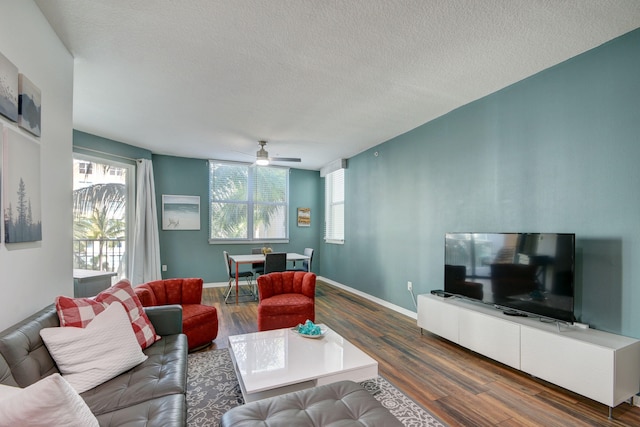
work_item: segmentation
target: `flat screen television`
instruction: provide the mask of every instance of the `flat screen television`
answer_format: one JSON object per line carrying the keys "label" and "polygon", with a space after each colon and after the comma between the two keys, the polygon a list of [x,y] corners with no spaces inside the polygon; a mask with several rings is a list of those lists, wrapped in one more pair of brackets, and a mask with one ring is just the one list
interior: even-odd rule
{"label": "flat screen television", "polygon": [[574,322],[574,289],[575,235],[568,233],[445,233],[444,295],[455,295],[490,304],[505,310],[506,314],[528,314],[568,322]]}

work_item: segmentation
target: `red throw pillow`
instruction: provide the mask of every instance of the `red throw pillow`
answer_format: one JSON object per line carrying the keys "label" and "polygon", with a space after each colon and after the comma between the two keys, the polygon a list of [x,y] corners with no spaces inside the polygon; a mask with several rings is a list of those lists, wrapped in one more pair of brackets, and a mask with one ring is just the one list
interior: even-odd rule
{"label": "red throw pillow", "polygon": [[143,350],[159,339],[137,296],[128,280],[122,280],[115,285],[98,294],[95,298],[71,298],[62,296],[56,297],[56,306],[61,326],[85,327],[101,312],[110,304],[115,301],[122,303],[126,310],[138,342]]}
{"label": "red throw pillow", "polygon": [[84,328],[100,313],[105,310],[105,307],[101,304],[89,298],[72,298],[61,296],[56,297],[56,307],[61,326],[70,326]]}

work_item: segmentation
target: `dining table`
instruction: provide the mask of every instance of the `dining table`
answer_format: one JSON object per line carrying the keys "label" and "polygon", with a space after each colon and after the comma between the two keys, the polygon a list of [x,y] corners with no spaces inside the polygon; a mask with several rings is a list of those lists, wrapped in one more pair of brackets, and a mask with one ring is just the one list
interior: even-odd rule
{"label": "dining table", "polygon": [[[235,264],[235,268],[236,306],[239,302],[239,267],[243,264],[263,264],[266,258],[264,254],[243,254],[239,255],[229,255],[229,261]],[[287,253],[287,262],[305,261],[309,261],[311,257],[297,253]],[[310,263],[308,263],[309,267]]]}

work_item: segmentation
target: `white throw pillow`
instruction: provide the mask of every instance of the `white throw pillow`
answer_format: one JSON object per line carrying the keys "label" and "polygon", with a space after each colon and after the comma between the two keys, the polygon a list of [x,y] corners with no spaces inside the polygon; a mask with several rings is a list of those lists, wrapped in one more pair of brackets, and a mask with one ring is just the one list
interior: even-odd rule
{"label": "white throw pillow", "polygon": [[78,393],[91,389],[145,361],[147,357],[142,351],[131,326],[129,318],[121,303],[112,303],[85,328],[71,327],[45,328],[40,331],[40,335],[63,376]]}
{"label": "white throw pillow", "polygon": [[16,387],[8,387],[14,390],[4,390],[3,396],[0,400],[0,427],[19,426],[29,427],[80,426],[95,427],[99,425],[97,420],[84,401],[78,394],[57,372],[23,389]]}
{"label": "white throw pillow", "polygon": [[19,393],[22,389],[19,387],[6,385],[4,384],[0,384],[0,400],[10,397],[17,393]]}

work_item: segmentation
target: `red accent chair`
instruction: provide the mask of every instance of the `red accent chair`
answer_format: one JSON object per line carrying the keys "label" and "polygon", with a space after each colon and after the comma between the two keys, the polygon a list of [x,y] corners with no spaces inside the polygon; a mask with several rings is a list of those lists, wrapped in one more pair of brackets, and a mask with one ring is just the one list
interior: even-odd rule
{"label": "red accent chair", "polygon": [[258,330],[261,331],[293,327],[308,320],[315,321],[315,296],[316,274],[308,272],[286,272],[275,272],[259,276],[257,281],[259,294],[258,315]]}
{"label": "red accent chair", "polygon": [[150,282],[136,286],[134,290],[144,307],[177,304],[182,306],[183,333],[187,335],[189,351],[209,345],[218,335],[218,319],[216,307],[201,304],[202,299],[203,279],[199,278],[176,278]]}

